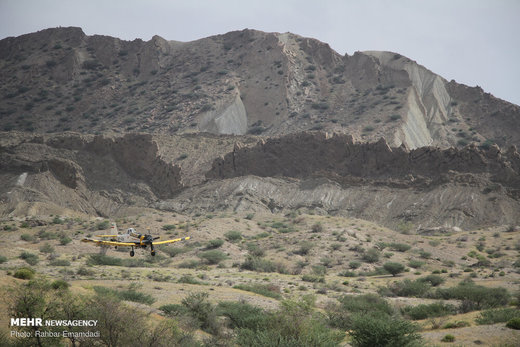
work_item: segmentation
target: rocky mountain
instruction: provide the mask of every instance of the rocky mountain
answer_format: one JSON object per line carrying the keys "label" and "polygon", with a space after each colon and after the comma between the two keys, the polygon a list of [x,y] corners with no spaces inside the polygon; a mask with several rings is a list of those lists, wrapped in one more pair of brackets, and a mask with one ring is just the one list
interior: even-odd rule
{"label": "rocky mountain", "polygon": [[165,40],[157,36],[146,42],[139,40],[130,42],[104,36],[87,36],[78,28],[55,28],[0,41],[0,126],[4,131],[0,135],[0,216],[78,213],[111,217],[150,208],[191,214],[222,210],[280,212],[300,211],[363,218],[394,228],[477,227],[488,225],[520,224],[520,156],[516,148],[520,141],[520,108],[475,88],[449,82],[404,56],[388,52],[362,52],[341,56],[324,43],[295,35],[244,30],[185,43]]}
{"label": "rocky mountain", "polygon": [[305,130],[319,130],[349,134],[356,140],[375,142],[382,137],[393,147],[403,144],[410,149],[426,146],[451,147],[473,143],[486,146],[496,142],[500,147],[520,144],[520,107],[496,98],[477,87],[473,88],[448,81],[407,58],[392,52],[356,52],[353,56],[337,54],[326,43],[292,34],[266,33],[247,29],[190,42],[168,41],[156,35],[148,43],[138,39],[130,42],[107,36],[86,36],[80,28],[55,28],[0,41],[0,101],[0,128],[6,131],[15,130],[45,132],[77,131],[85,133],[137,131],[158,134],[177,134],[199,132],[226,134],[284,135]]}

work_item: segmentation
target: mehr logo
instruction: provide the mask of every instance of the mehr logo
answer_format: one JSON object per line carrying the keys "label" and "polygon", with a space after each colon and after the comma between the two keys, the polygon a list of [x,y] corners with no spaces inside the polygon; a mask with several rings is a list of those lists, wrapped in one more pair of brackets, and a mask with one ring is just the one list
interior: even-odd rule
{"label": "mehr logo", "polygon": [[[90,327],[97,326],[97,320],[45,320],[45,326],[62,326],[66,327],[71,326],[85,326]],[[11,318],[11,326],[23,326],[25,327],[32,326],[41,327],[43,322],[41,318]]]}
{"label": "mehr logo", "polygon": [[11,318],[11,326],[42,326],[42,319],[40,318]]}

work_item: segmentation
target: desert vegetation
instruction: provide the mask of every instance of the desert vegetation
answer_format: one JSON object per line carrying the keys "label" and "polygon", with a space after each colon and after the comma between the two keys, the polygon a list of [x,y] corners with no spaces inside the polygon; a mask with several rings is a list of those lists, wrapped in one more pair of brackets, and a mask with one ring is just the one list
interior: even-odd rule
{"label": "desert vegetation", "polygon": [[[78,317],[84,314],[97,316],[101,313],[87,306],[102,303],[139,321],[140,326],[149,329],[141,338],[152,339],[153,332],[167,329],[174,344],[199,346],[228,345],[264,346],[280,341],[289,346],[340,346],[346,342],[353,346],[418,345],[446,342],[465,343],[467,338],[463,330],[500,325],[507,329],[498,338],[507,339],[513,335],[519,316],[517,288],[502,280],[518,281],[518,248],[507,246],[518,231],[474,231],[427,237],[387,229],[365,221],[298,213],[282,215],[237,214],[170,216],[162,211],[118,221],[119,225],[137,227],[150,224],[165,233],[181,234],[202,228],[210,231],[205,236],[171,246],[159,247],[155,257],[139,252],[133,257],[113,249],[103,254],[79,245],[79,238],[99,230],[100,221],[50,218],[48,224],[34,227],[29,220],[16,224],[23,228],[24,240],[11,231],[4,232],[23,246],[19,251],[2,252],[2,269],[14,282],[4,289],[14,294],[8,296],[12,307],[21,294],[28,295],[30,287],[52,303],[57,297],[75,301]],[[446,247],[453,247],[453,256],[441,260],[436,252]],[[149,310],[159,310],[165,321],[148,315]],[[51,314],[58,317],[67,308],[60,306]],[[104,330],[117,323],[117,313],[113,322],[105,321]],[[15,340],[5,337],[5,345],[16,344]],[[434,334],[448,328],[449,332],[434,338]],[[498,248],[503,256],[493,257]],[[62,238],[69,238],[70,242],[63,244]]]}

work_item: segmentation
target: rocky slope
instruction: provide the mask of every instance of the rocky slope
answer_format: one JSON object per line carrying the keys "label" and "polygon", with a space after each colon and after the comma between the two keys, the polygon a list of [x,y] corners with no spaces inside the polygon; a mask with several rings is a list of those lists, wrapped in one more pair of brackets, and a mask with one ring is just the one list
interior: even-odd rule
{"label": "rocky slope", "polygon": [[56,135],[34,135],[12,132],[3,134],[0,150],[0,174],[4,183],[0,192],[2,215],[36,214],[61,208],[105,216],[127,214],[129,208],[136,209],[149,207],[185,213],[205,213],[213,211],[256,211],[288,213],[297,210],[315,213],[341,215],[372,220],[387,226],[398,228],[409,223],[419,229],[442,226],[476,227],[486,225],[520,224],[520,156],[514,147],[502,152],[496,145],[486,150],[475,147],[442,150],[430,147],[409,151],[403,147],[391,148],[383,139],[376,143],[356,143],[349,136],[337,134],[333,136],[318,132],[292,134],[266,140],[261,138],[202,135],[165,136],[144,134],[88,136],[71,133]]}
{"label": "rocky slope", "polygon": [[[4,183],[0,191],[3,204],[2,213],[27,213],[23,207],[28,203],[40,202],[49,203],[65,208],[91,214],[109,215],[115,213],[118,209],[137,204],[143,206],[150,201],[171,196],[182,187],[179,167],[166,162],[158,155],[158,147],[150,135],[128,134],[120,137],[100,136],[84,136],[76,134],[66,134],[49,137],[38,136],[30,137],[19,134],[10,134],[3,137],[13,139],[4,148],[4,142],[0,148],[0,174]],[[22,205],[22,211],[16,211]]]}
{"label": "rocky slope", "polygon": [[404,145],[410,149],[426,146],[461,146],[472,143],[488,146],[495,142],[501,146],[520,145],[520,108],[474,88],[447,81],[408,58],[389,52],[357,52],[351,56],[338,54],[325,43],[291,34],[266,33],[252,30],[237,31],[185,43],[165,40],[157,35],[147,42],[140,40],[129,42],[106,36],[87,36],[78,28],[55,28],[0,41],[0,77],[3,82],[0,88],[0,128],[4,130],[14,129],[41,132],[58,132],[68,130],[93,133],[110,129],[117,132],[134,131],[168,134],[194,132],[208,132],[216,134],[260,134],[265,136],[282,135],[307,130],[323,130],[349,134],[355,139],[375,142],[382,137],[393,147]]}

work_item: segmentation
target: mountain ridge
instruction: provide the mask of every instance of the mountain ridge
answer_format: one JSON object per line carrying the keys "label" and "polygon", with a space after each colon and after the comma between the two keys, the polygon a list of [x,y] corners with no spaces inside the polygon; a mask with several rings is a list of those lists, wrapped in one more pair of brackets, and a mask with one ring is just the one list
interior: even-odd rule
{"label": "mountain ridge", "polygon": [[473,143],[478,145],[496,143],[501,146],[520,145],[520,137],[515,130],[520,127],[520,107],[493,97],[478,87],[469,87],[445,80],[414,61],[397,53],[370,51],[341,56],[326,43],[289,33],[268,33],[247,29],[187,42],[169,41],[155,35],[149,42],[138,39],[129,42],[103,35],[86,36],[80,28],[57,28],[0,40],[1,78],[7,82],[0,90],[4,105],[1,110],[1,128],[45,132],[70,130],[94,133],[107,130],[164,133],[209,132],[220,134],[251,134],[273,136],[308,130],[320,130],[350,134],[358,140],[375,141],[383,136],[392,146],[404,145],[411,149],[429,145],[445,148]]}
{"label": "mountain ridge", "polygon": [[144,207],[191,214],[230,211],[290,212],[295,210],[368,219],[395,228],[405,222],[421,227],[456,226],[474,228],[482,225],[519,224],[520,159],[517,148],[520,143],[520,107],[495,98],[481,89],[450,82],[399,53],[371,51],[341,56],[326,43],[289,33],[265,33],[253,30],[242,30],[183,43],[155,36],[150,40],[123,41],[109,36],[86,36],[80,28],[61,28],[0,40],[0,101],[0,177],[5,184],[0,188],[0,215],[53,214],[62,209],[100,216],[124,215]]}

